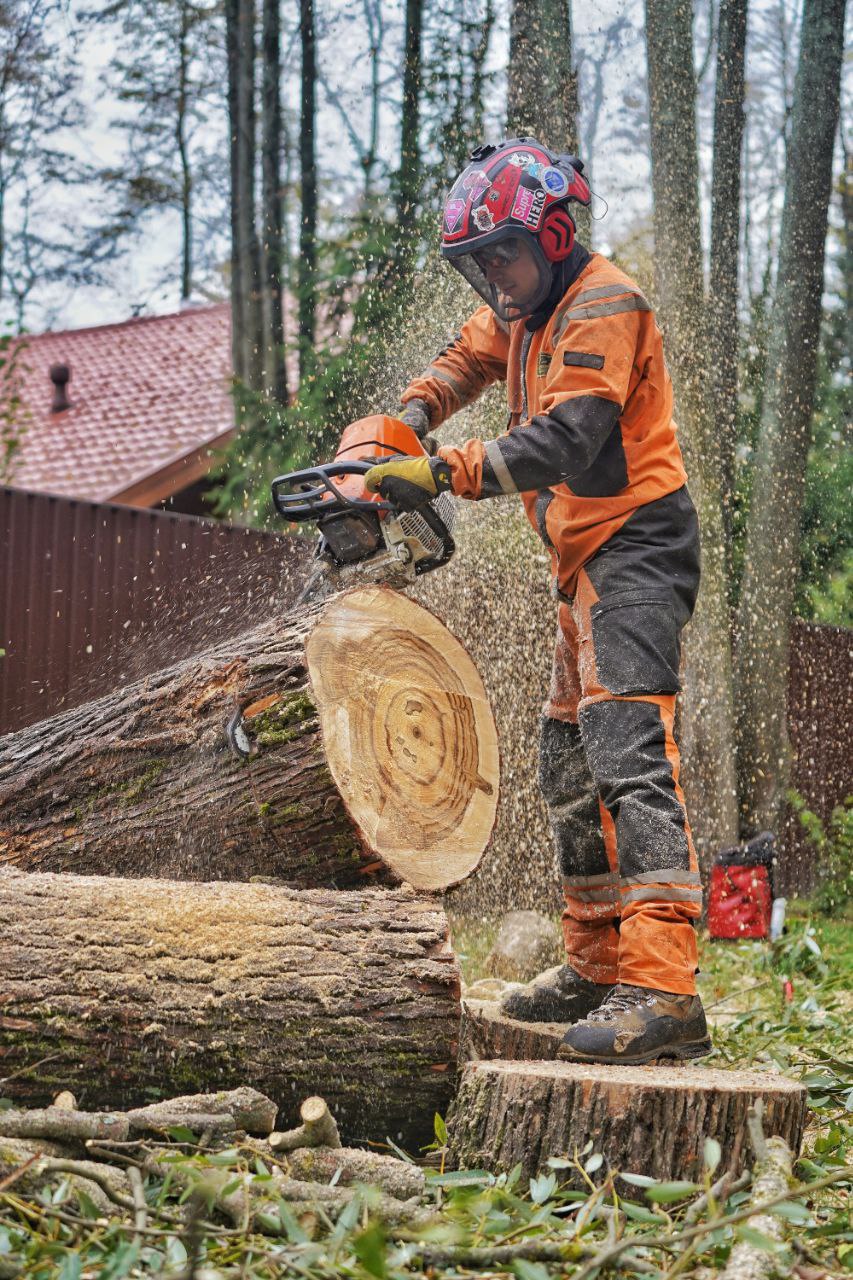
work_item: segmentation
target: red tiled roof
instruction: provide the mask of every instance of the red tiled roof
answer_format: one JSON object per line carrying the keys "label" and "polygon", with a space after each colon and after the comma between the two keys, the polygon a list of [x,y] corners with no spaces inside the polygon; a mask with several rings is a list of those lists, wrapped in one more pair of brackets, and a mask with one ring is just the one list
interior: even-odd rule
{"label": "red tiled roof", "polygon": [[[12,463],[11,485],[96,501],[117,500],[140,506],[152,505],[208,472],[216,446],[224,444],[233,428],[233,410],[229,387],[231,369],[229,305],[217,304],[165,316],[147,317],[109,325],[27,336],[19,356],[21,409],[15,417],[23,426],[22,444]],[[72,376],[67,388],[72,407],[52,414],[53,385],[48,372],[52,364],[68,364]]]}

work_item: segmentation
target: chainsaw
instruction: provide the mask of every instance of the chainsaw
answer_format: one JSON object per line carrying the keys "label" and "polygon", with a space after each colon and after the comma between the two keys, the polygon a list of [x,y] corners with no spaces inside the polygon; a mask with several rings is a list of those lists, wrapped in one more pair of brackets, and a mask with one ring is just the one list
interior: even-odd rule
{"label": "chainsaw", "polygon": [[348,586],[380,584],[400,589],[412,584],[421,575],[447,563],[456,549],[451,533],[455,515],[453,498],[446,492],[411,511],[400,511],[390,502],[364,488],[364,475],[378,462],[398,456],[418,457],[427,453],[413,429],[401,421],[379,414],[351,423],[344,432],[333,462],[279,476],[272,483],[272,497],[277,512],[291,523],[315,522],[320,535],[314,554],[314,565],[297,603],[321,600]]}

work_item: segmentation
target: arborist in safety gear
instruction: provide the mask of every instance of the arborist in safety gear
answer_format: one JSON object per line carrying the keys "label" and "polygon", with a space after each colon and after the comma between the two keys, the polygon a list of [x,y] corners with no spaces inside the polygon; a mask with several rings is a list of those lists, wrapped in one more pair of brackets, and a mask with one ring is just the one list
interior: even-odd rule
{"label": "arborist in safety gear", "polygon": [[570,203],[590,204],[582,163],[525,137],[477,148],[444,205],[441,252],[485,300],[456,336],[402,395],[404,419],[423,437],[498,380],[507,380],[509,428],[496,439],[440,447],[432,458],[390,460],[367,472],[366,486],[402,506],[415,507],[444,489],[472,500],[517,493],[550,555],[559,610],[551,689],[541,726],[539,778],[552,825],[563,883],[566,963],[505,998],[502,1011],[518,1020],[570,1023],[559,1056],[571,1059],[631,1064],[663,1056],[698,1057],[710,1050],[704,1013],[696,992],[697,946],[695,924],[703,905],[700,877],[679,777],[679,754],[673,735],[682,629],[692,614],[699,582],[699,532],[673,420],[673,392],[653,311],[637,285],[611,262],[577,243]]}

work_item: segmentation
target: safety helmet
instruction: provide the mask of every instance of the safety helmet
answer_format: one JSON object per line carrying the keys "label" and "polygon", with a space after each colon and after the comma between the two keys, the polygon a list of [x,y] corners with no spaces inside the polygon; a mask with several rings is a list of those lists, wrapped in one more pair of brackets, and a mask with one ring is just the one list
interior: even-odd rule
{"label": "safety helmet", "polygon": [[[571,155],[554,153],[534,139],[521,136],[495,145],[483,144],[472,151],[469,163],[450,191],[443,209],[441,252],[503,320],[513,320],[533,313],[546,301],[553,279],[553,265],[568,257],[574,245],[575,224],[567,206],[573,201],[588,207],[591,193],[583,172],[583,163]],[[511,240],[522,240],[530,246],[539,271],[540,283],[534,295],[518,306],[488,282],[482,260],[483,251]]]}

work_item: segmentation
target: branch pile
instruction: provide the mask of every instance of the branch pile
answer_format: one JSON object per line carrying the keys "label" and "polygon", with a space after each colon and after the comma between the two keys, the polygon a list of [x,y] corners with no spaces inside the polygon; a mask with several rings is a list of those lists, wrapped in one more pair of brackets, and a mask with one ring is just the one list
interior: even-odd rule
{"label": "branch pile", "polygon": [[[713,1182],[714,1162],[707,1163],[705,1184],[658,1184],[652,1213],[624,1198],[618,1169],[610,1170],[597,1187],[587,1172],[587,1195],[558,1185],[558,1169],[531,1183],[529,1200],[514,1190],[518,1175],[431,1171],[401,1156],[339,1146],[336,1122],[322,1098],[305,1099],[297,1128],[277,1132],[275,1104],[252,1089],[239,1090],[183,1097],[122,1113],[83,1113],[67,1097],[40,1111],[0,1111],[0,1243],[0,1280],[28,1275],[36,1242],[51,1252],[89,1250],[95,1240],[130,1264],[163,1255],[154,1270],[180,1266],[184,1277],[197,1274],[202,1264],[223,1275],[273,1276],[297,1273],[311,1280],[352,1273],[366,1256],[374,1259],[371,1274],[392,1274],[384,1250],[394,1257],[393,1274],[420,1277],[442,1269],[527,1274],[525,1263],[551,1265],[579,1280],[607,1274],[663,1276],[700,1273],[709,1280],[761,1280],[788,1260],[785,1228],[774,1210],[806,1209],[797,1201],[852,1176],[844,1169],[806,1186],[790,1185],[791,1152],[779,1138],[764,1139],[759,1106],[750,1114],[750,1134],[757,1157],[753,1175],[727,1172]],[[681,1212],[672,1208],[673,1189],[690,1200]],[[708,1267],[728,1246],[725,1271]],[[556,1164],[582,1169],[578,1156]],[[586,1171],[602,1167],[587,1158]]]}

